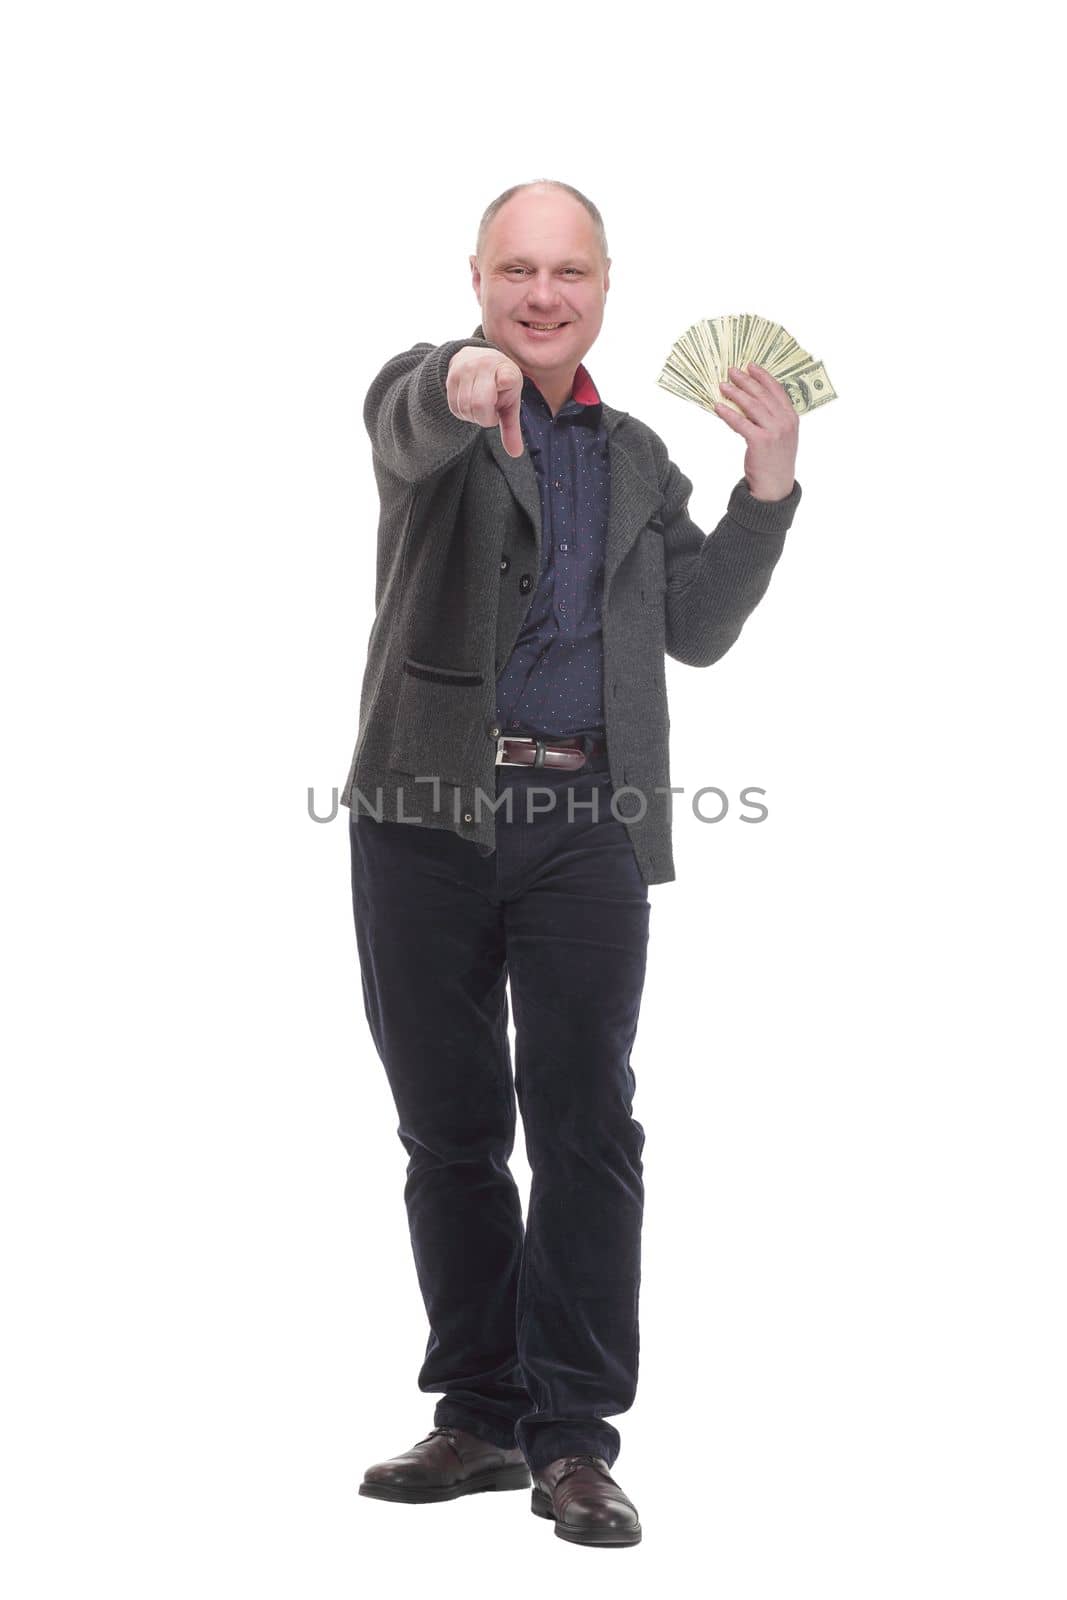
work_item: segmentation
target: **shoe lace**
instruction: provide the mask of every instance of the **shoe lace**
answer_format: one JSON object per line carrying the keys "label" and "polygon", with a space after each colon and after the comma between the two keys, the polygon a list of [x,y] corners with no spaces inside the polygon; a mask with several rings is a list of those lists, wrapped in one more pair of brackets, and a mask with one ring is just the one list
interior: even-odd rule
{"label": "shoe lace", "polygon": [[438,1435],[445,1436],[457,1455],[463,1460],[455,1439],[456,1427],[449,1425],[436,1426],[427,1433],[419,1443],[426,1442]]}
{"label": "shoe lace", "polygon": [[558,1483],[582,1466],[587,1464],[595,1467],[606,1474],[606,1468],[603,1459],[594,1453],[583,1453],[569,1457],[564,1468],[557,1479]]}

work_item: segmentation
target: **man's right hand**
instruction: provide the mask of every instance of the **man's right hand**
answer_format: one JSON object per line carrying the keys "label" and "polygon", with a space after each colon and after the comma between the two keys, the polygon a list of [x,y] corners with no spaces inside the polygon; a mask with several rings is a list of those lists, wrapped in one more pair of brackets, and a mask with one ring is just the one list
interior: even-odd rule
{"label": "man's right hand", "polygon": [[489,427],[499,425],[504,448],[511,457],[522,456],[524,447],[520,423],[520,405],[524,374],[516,363],[496,349],[464,345],[451,359],[446,382],[448,407],[457,418]]}

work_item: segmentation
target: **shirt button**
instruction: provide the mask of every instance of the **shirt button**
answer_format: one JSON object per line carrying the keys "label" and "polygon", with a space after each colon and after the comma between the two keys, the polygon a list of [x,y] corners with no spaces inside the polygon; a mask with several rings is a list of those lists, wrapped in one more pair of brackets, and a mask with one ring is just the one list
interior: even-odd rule
{"label": "shirt button", "polygon": [[566,603],[562,601],[558,603],[561,611],[566,611]]}
{"label": "shirt button", "polygon": [[489,736],[496,739],[501,733],[501,728],[495,723],[489,727]]}
{"label": "shirt button", "polygon": [[505,555],[501,557],[500,564],[500,569],[502,572],[506,572],[510,566],[510,562],[508,557]]}
{"label": "shirt button", "polygon": [[532,577],[528,574],[523,574],[519,582],[519,587],[522,592],[528,592],[532,585]]}
{"label": "shirt button", "polygon": [[463,815],[463,819],[464,823],[470,824],[474,822],[473,813],[465,812]]}
{"label": "shirt button", "polygon": [[562,552],[566,552],[568,549],[567,543],[561,543],[559,547]]}

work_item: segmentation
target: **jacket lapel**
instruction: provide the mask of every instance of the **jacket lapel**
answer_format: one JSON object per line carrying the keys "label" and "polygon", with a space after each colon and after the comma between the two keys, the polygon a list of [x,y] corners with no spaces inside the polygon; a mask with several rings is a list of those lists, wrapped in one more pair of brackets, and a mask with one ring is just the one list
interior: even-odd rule
{"label": "jacket lapel", "polygon": [[529,518],[535,534],[538,571],[541,552],[541,518],[540,493],[536,473],[529,450],[524,448],[522,455],[516,458],[509,455],[503,445],[499,426],[486,430],[490,451],[507,481],[516,499]]}
{"label": "jacket lapel", "polygon": [[624,442],[616,436],[617,425],[627,417],[628,413],[616,411],[605,404],[604,413],[608,427],[608,442],[611,485],[605,565],[605,591],[612,575],[641,531],[647,526],[654,513],[663,503],[664,498],[654,481],[650,483],[638,469]]}

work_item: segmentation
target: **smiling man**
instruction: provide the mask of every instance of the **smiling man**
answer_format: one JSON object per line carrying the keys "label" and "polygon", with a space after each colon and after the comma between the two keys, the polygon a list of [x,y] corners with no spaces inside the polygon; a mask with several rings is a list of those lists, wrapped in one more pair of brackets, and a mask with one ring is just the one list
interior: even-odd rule
{"label": "smiling man", "polygon": [[[734,372],[720,419],[747,441],[743,471],[717,529],[706,535],[687,514],[692,485],[650,427],[604,401],[584,360],[603,325],[610,264],[603,222],[594,204],[572,186],[544,180],[507,190],[485,210],[470,267],[483,319],[470,338],[417,344],[384,363],[363,403],[380,503],[374,617],[361,693],[359,734],[341,801],[349,808],[353,905],[366,1015],[399,1115],[398,1134],[408,1154],[405,1195],[414,1260],[430,1328],[418,1387],[439,1395],[430,1432],[410,1449],[366,1469],[362,1494],[418,1504],[490,1489],[532,1487],[532,1507],[566,1541],[631,1546],[643,1536],[636,1508],[611,1471],[622,1441],[609,1419],[631,1407],[637,1390],[644,1129],[634,1116],[632,1056],[644,983],[652,884],[673,880],[665,656],[702,668],[726,653],[765,591],[802,493],[794,474],[799,419],[782,385],[756,367]],[[519,1105],[532,1180],[526,1221],[509,1167]],[[517,1041],[513,1074],[508,1035],[509,981]]]}

